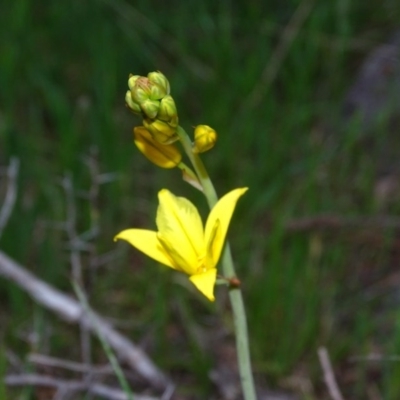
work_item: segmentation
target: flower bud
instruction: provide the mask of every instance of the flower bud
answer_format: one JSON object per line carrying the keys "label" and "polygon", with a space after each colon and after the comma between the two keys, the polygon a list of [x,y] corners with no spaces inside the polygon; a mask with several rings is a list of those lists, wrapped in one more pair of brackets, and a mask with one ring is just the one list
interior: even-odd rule
{"label": "flower bud", "polygon": [[214,147],[215,143],[217,139],[217,134],[215,130],[210,127],[206,125],[198,125],[195,129],[194,134],[195,138],[192,150],[195,154],[205,152]]}
{"label": "flower bud", "polygon": [[173,98],[169,95],[163,98],[160,103],[160,106],[158,111],[157,118],[165,122],[174,127],[178,127],[178,120],[176,106]]}
{"label": "flower bud", "polygon": [[139,126],[134,128],[134,141],[139,150],[152,162],[158,166],[164,168],[173,168],[179,165],[182,159],[182,155],[178,148],[174,144],[165,145],[155,140],[148,130],[143,126]]}
{"label": "flower bud", "polygon": [[154,120],[144,119],[143,123],[145,127],[150,133],[152,135],[153,139],[164,145],[172,143],[178,139],[176,132],[176,127],[172,127],[167,123],[158,119]]}
{"label": "flower bud", "polygon": [[[131,89],[132,99],[136,102],[140,104],[144,101],[150,99],[151,99],[152,89],[152,85],[148,78],[140,76],[140,77],[136,79],[135,83]],[[129,86],[129,82],[128,80],[128,84]]]}
{"label": "flower bud", "polygon": [[156,100],[152,100],[148,99],[140,103],[141,109],[147,118],[151,119],[155,119],[156,118],[159,111],[160,106],[160,102]]}
{"label": "flower bud", "polygon": [[156,72],[152,72],[148,74],[148,79],[153,83],[158,86],[163,93],[165,93],[159,98],[169,95],[170,91],[170,86],[169,82],[165,76],[165,75],[158,71]]}
{"label": "flower bud", "polygon": [[131,95],[131,91],[128,90],[126,94],[125,99],[127,106],[136,114],[142,114],[142,111],[140,105],[134,102]]}
{"label": "flower bud", "polygon": [[158,114],[161,104],[164,98],[167,98],[166,104],[162,112],[163,117],[162,120],[169,123],[173,121],[172,125],[177,124],[177,113],[175,104],[169,95],[170,87],[168,80],[161,72],[150,72],[147,77],[136,75],[130,75],[128,81],[129,91],[126,96],[126,102],[128,106],[134,113],[141,114],[144,118],[152,120],[158,118],[157,114]]}
{"label": "flower bud", "polygon": [[130,74],[129,77],[128,82],[128,86],[131,91],[135,85],[138,78],[140,78],[140,75],[134,75]]}

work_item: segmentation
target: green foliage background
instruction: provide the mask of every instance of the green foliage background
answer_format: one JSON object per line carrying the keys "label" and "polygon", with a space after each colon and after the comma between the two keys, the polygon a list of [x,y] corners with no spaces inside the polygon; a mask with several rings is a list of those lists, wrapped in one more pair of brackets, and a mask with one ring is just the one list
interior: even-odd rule
{"label": "green foliage background", "polygon": [[[349,398],[364,398],[372,386],[386,399],[400,399],[397,363],[348,362],[349,357],[377,352],[393,356],[399,351],[400,333],[398,324],[399,306],[396,284],[387,283],[397,270],[395,233],[369,229],[292,231],[288,227],[288,220],[328,213],[346,218],[399,213],[396,201],[381,209],[374,196],[379,145],[365,147],[358,125],[340,127],[342,99],[366,53],[393,33],[400,24],[400,7],[395,0],[384,0],[377,4],[360,0],[247,1],[152,1],[98,0],[44,1],[14,0],[0,3],[0,162],[5,166],[13,154],[21,160],[17,206],[0,242],[2,249],[45,280],[63,290],[71,292],[69,256],[66,233],[56,225],[66,217],[66,200],[59,181],[65,173],[71,174],[75,188],[79,232],[86,232],[94,219],[101,229],[90,247],[97,255],[117,249],[116,257],[87,275],[92,306],[128,324],[126,333],[136,341],[146,341],[145,351],[163,368],[205,399],[214,390],[207,375],[215,363],[207,338],[215,332],[225,332],[222,342],[231,343],[229,318],[223,316],[227,306],[222,299],[214,308],[197,297],[183,281],[111,238],[120,230],[130,226],[153,227],[157,191],[163,187],[202,202],[201,196],[181,181],[178,171],[162,171],[149,164],[132,144],[132,127],[140,122],[123,106],[128,74],[142,74],[159,69],[169,78],[182,125],[190,132],[190,127],[204,122],[219,132],[218,145],[203,157],[221,195],[238,186],[250,186],[236,213],[229,232],[247,303],[254,366],[259,382],[292,390],[307,400],[325,397],[316,351],[319,345],[328,346],[342,389]],[[67,348],[70,356],[79,359],[78,333],[32,303],[18,288],[0,279],[2,348],[11,348],[21,356],[32,350],[61,356]],[[116,173],[116,180],[101,186],[95,205],[80,195],[90,187],[90,175],[84,160],[91,153],[101,173]],[[382,129],[372,143],[389,141],[388,129]],[[37,333],[33,342],[23,339],[25,331]],[[100,349],[93,357],[102,360]]]}

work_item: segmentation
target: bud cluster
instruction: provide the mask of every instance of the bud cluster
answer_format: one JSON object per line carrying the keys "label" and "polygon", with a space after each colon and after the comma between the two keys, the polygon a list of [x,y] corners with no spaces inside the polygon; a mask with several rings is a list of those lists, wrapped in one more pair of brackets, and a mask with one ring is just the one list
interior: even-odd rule
{"label": "bud cluster", "polygon": [[125,99],[128,106],[134,113],[143,116],[143,124],[157,142],[164,144],[168,144],[172,143],[178,139],[176,132],[179,122],[175,103],[170,94],[170,86],[166,77],[160,72],[150,72],[147,77],[136,75],[130,75],[128,82],[129,89],[126,94]]}
{"label": "bud cluster", "polygon": [[[191,183],[198,183],[197,179],[190,174],[188,168],[181,162],[182,155],[179,149],[175,146],[174,142],[179,139],[177,132],[179,122],[175,103],[170,93],[170,85],[166,77],[160,72],[151,72],[146,76],[134,75],[130,75],[128,81],[128,90],[125,97],[126,103],[132,112],[142,117],[142,125],[134,128],[134,141],[139,150],[152,162],[156,165],[163,168],[172,168],[177,167],[181,168],[184,172],[185,179]],[[194,131],[194,140],[191,151],[195,154],[202,153],[212,148],[217,140],[217,135],[214,129],[206,125],[198,125]]]}

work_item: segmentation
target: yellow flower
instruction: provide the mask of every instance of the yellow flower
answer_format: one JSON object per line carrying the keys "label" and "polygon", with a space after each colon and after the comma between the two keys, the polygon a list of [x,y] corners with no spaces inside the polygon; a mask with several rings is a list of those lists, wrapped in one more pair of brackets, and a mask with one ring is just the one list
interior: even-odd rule
{"label": "yellow flower", "polygon": [[178,148],[174,144],[164,145],[155,140],[148,130],[144,126],[139,126],[134,128],[134,141],[139,150],[152,162],[158,166],[164,168],[173,168],[178,166],[182,159],[182,155]]}
{"label": "yellow flower", "polygon": [[248,188],[238,188],[224,195],[213,208],[210,213],[204,229],[202,221],[197,209],[187,198],[177,197],[166,189],[162,189],[159,193],[159,206],[157,212],[156,223],[158,231],[135,229],[124,230],[117,235],[114,240],[121,239],[125,240],[148,256],[165,265],[178,271],[188,274],[190,280],[202,294],[211,301],[215,301],[214,288],[217,272],[216,267],[222,251],[229,224],[238,199],[246,192]]}

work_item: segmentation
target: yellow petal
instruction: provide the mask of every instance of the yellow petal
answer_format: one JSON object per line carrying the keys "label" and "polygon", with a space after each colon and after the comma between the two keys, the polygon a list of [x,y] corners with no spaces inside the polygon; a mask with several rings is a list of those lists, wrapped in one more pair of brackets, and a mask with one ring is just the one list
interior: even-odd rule
{"label": "yellow petal", "polygon": [[204,231],[201,219],[196,207],[188,200],[184,198],[174,196],[169,190],[164,189],[159,192],[159,204],[156,221],[159,232],[158,233],[159,240],[162,242],[171,257],[178,266],[180,270],[190,275],[195,274],[199,265],[199,259],[203,258],[205,253]]}
{"label": "yellow petal", "polygon": [[207,269],[215,268],[219,258],[215,258],[214,253],[214,249],[213,244],[215,243],[215,239],[220,235],[221,230],[220,221],[216,220],[214,225],[212,229],[207,238],[206,246],[206,256],[204,259],[204,267]]}
{"label": "yellow petal", "polygon": [[235,208],[237,201],[249,188],[240,188],[231,191],[221,198],[211,211],[206,223],[205,234],[205,240],[209,256],[212,258],[215,267],[219,260],[231,218]]}
{"label": "yellow petal", "polygon": [[203,273],[190,276],[190,280],[196,287],[199,291],[211,301],[215,300],[214,292],[214,288],[216,279],[217,270],[214,268],[210,269]]}
{"label": "yellow petal", "polygon": [[157,237],[157,232],[152,231],[148,230],[136,229],[129,229],[121,232],[115,236],[114,240],[122,239],[130,243],[131,245],[151,258],[152,258],[160,263],[170,267],[174,269],[178,269],[178,267],[174,261],[165,250],[159,241]]}
{"label": "yellow petal", "polygon": [[181,152],[179,150],[174,144],[164,145],[155,140],[150,133],[146,128],[142,126],[134,127],[134,141],[139,150],[152,162],[156,165],[163,168],[173,168],[177,166],[180,162],[182,158]]}
{"label": "yellow petal", "polygon": [[159,120],[144,119],[143,124],[148,131],[150,132],[154,139],[164,145],[172,143],[179,139],[176,133],[176,127],[172,127],[169,123]]}

